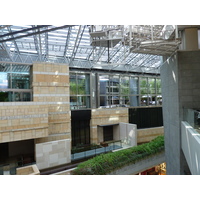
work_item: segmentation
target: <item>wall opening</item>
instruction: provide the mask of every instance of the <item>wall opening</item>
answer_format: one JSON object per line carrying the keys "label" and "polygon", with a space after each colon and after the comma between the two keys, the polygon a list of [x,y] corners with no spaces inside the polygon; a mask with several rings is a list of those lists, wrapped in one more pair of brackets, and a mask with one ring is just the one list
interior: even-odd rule
{"label": "wall opening", "polygon": [[103,135],[104,141],[112,141],[113,139],[113,126],[104,126],[103,129]]}

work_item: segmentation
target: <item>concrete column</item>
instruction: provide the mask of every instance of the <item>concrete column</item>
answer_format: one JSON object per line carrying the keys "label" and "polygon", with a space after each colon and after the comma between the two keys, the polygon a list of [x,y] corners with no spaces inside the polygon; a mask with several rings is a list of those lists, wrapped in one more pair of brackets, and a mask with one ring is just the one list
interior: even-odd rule
{"label": "concrete column", "polygon": [[198,50],[198,29],[196,28],[188,28],[184,29],[182,40],[183,43],[182,50]]}
{"label": "concrete column", "polygon": [[176,175],[183,174],[187,171],[187,167],[184,156],[182,152],[182,148],[180,143],[182,135],[181,134],[181,128],[180,123],[183,119],[183,108],[193,109],[194,108],[200,108],[200,85],[199,81],[200,73],[199,69],[200,61],[200,51],[199,50],[195,51],[178,51],[176,55],[170,58],[161,68],[161,73],[163,104],[163,113],[165,137],[165,149],[167,169],[167,174],[172,174]]}

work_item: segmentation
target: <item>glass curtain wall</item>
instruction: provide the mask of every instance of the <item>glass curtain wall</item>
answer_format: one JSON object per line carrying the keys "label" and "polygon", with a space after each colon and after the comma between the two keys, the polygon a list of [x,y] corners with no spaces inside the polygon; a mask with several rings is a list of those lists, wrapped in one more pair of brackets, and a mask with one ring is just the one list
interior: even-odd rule
{"label": "glass curtain wall", "polygon": [[162,104],[161,87],[161,82],[159,78],[146,77],[119,75],[99,74],[99,106],[102,107],[132,107],[141,106],[160,105]]}
{"label": "glass curtain wall", "polygon": [[140,102],[141,106],[158,105],[162,105],[161,85],[161,81],[160,78],[144,77],[140,77]]}
{"label": "glass curtain wall", "polygon": [[139,98],[138,81],[138,77],[134,77],[118,75],[108,75],[100,74],[99,77],[99,83],[100,89],[99,100],[100,98],[99,105],[101,107],[121,107],[138,106],[139,104],[138,100]]}
{"label": "glass curtain wall", "polygon": [[70,73],[70,105],[71,109],[83,109],[90,108],[90,74],[71,73]]}
{"label": "glass curtain wall", "polygon": [[30,70],[31,66],[30,65],[12,64],[5,63],[1,63],[0,66],[0,101],[3,102],[23,101],[31,101],[32,99],[32,91],[30,88]]}

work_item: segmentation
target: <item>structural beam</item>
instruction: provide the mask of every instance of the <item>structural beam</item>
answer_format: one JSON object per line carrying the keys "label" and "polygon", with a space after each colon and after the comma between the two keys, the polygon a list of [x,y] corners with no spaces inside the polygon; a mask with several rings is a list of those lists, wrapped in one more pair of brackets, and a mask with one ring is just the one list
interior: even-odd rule
{"label": "structural beam", "polygon": [[[66,26],[62,26],[49,29],[40,31],[36,31],[35,33],[31,33],[24,35],[19,36],[6,39],[0,40],[0,43],[14,40],[22,38],[29,36],[36,35],[37,34],[41,34],[47,32],[54,31],[60,29],[71,27],[73,25],[64,25]],[[37,28],[38,30],[38,27]]]}

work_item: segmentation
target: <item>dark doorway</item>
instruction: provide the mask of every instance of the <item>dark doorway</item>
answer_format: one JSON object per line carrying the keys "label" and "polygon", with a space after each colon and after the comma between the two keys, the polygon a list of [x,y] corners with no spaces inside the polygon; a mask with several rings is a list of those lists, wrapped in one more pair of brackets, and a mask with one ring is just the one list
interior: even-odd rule
{"label": "dark doorway", "polygon": [[113,139],[113,126],[104,126],[103,129],[103,133],[104,141],[112,141]]}
{"label": "dark doorway", "polygon": [[71,111],[71,122],[72,140],[72,145],[73,147],[81,145],[89,145],[90,143],[90,124],[91,114],[91,110],[80,110],[76,111]]}
{"label": "dark doorway", "polygon": [[1,143],[0,146],[0,162],[4,162],[5,160],[5,158],[6,160],[9,154],[8,145],[8,144],[9,143]]}

